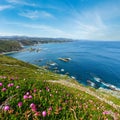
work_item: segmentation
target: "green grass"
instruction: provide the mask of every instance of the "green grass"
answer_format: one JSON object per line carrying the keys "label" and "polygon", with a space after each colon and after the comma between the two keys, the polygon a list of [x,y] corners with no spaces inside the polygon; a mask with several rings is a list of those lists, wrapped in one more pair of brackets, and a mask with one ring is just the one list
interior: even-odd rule
{"label": "green grass", "polygon": [[0,53],[5,52],[17,51],[21,49],[22,49],[18,41],[6,40],[0,40]]}
{"label": "green grass", "polygon": [[[104,91],[105,92],[101,91],[99,93],[99,91],[98,89],[99,94],[100,94],[105,98],[111,101],[117,105],[120,106],[120,98],[118,97],[116,97],[109,93],[109,94]],[[120,92],[119,91],[119,93],[120,93]]]}
{"label": "green grass", "polygon": [[[56,83],[48,82],[51,80],[69,80],[69,82],[73,83],[78,85],[78,84],[75,80],[71,79],[67,76],[62,76],[51,72],[45,69],[40,67],[40,68],[37,67],[12,58],[1,55],[0,56],[0,83],[2,83],[2,86],[0,86],[0,91],[1,89],[0,96],[0,120],[54,120],[104,120],[108,119],[109,120],[113,120],[115,116],[118,119],[120,119],[119,115],[119,111],[118,111],[111,106],[86,93],[75,88],[69,87]],[[4,111],[5,104],[6,106],[7,105],[11,108],[7,111]],[[32,96],[31,100],[30,98],[24,99],[23,97],[25,94],[28,97]],[[22,106],[18,107],[18,102],[22,102]],[[35,107],[30,107],[31,103],[35,103]],[[43,111],[47,112],[46,113],[45,118],[42,114]],[[8,89],[6,91],[2,91],[3,87],[4,88]],[[9,83],[13,83],[11,87],[7,87],[11,84]],[[16,86],[20,86],[17,89]],[[106,114],[102,114],[105,113],[106,111]]]}

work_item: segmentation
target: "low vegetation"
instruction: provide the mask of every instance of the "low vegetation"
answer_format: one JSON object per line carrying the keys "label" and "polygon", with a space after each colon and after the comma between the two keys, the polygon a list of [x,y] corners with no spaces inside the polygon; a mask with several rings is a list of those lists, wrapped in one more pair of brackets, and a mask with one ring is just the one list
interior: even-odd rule
{"label": "low vegetation", "polygon": [[7,40],[6,41],[2,40],[0,40],[0,53],[4,52],[17,51],[21,49],[22,49],[22,48],[19,43],[20,42],[15,41],[11,41]]}
{"label": "low vegetation", "polygon": [[[85,91],[72,87],[72,83],[73,84],[77,86],[79,85],[76,81],[72,79],[67,76],[59,75],[51,72],[43,68],[39,68],[36,66],[31,65],[15,59],[1,55],[0,56],[0,110],[0,119],[3,120],[58,120],[114,120],[112,119],[119,120],[120,118],[120,113],[119,109],[116,109],[103,101],[101,101],[97,98],[96,97],[91,95]],[[55,81],[63,81],[63,83],[65,83],[64,81],[67,81],[67,84],[60,84],[59,82],[53,82]],[[95,90],[91,90],[91,92],[93,91]]]}

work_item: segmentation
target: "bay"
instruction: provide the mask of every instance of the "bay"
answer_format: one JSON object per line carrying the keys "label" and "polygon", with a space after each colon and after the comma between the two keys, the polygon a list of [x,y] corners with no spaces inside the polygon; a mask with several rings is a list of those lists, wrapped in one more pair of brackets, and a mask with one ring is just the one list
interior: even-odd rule
{"label": "bay", "polygon": [[[94,87],[97,88],[103,87],[104,88],[109,88],[111,87],[120,88],[120,42],[118,41],[113,42],[111,41],[108,42],[104,41],[74,41],[72,42],[59,43],[39,44],[34,46],[30,46],[25,48],[27,50],[18,52],[7,54],[8,55],[23,61],[40,66],[44,66],[47,64],[51,64],[50,66],[50,70],[55,71],[53,70],[57,69],[58,73],[63,74],[69,73],[69,76],[74,77],[81,83],[84,85],[89,85]],[[71,60],[67,62],[62,61],[57,58],[71,58]],[[33,50],[30,49],[35,49]]]}

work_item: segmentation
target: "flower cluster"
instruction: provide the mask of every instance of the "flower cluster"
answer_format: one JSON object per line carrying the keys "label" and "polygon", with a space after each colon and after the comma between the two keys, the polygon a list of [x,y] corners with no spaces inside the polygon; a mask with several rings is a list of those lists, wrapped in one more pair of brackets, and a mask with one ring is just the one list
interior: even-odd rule
{"label": "flower cluster", "polygon": [[8,78],[4,76],[5,77],[0,77],[0,87],[1,93],[0,91],[1,103],[7,102],[5,100],[10,100],[7,103],[7,105],[3,106],[3,110],[1,111],[0,116],[4,116],[3,120],[4,119],[16,119],[17,117],[23,119],[44,119],[48,120],[61,119],[81,119],[86,120],[91,119],[95,120],[100,119],[108,119],[112,120],[113,118],[110,113],[111,113],[109,109],[111,107],[106,107],[106,105],[102,102],[90,96],[83,92],[75,91],[72,90],[74,89],[67,88],[54,83],[50,83],[43,81],[28,80],[28,82],[25,81],[27,80],[19,80],[17,77],[17,80],[13,77],[9,79]]}

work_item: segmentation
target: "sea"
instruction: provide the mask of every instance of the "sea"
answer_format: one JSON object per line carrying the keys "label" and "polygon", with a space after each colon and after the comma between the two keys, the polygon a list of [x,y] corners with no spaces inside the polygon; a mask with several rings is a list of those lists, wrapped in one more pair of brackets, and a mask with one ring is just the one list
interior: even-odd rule
{"label": "sea", "polygon": [[[71,78],[75,79],[82,84],[86,86],[91,86],[95,88],[117,89],[120,89],[120,41],[73,41],[71,42],[55,43],[39,44],[32,46],[24,46],[25,50],[13,53],[11,53],[7,54],[7,55],[18,59],[26,62],[40,66],[47,66],[48,69],[59,74],[66,74],[70,76]],[[68,61],[66,62],[58,58],[66,59],[67,57]]]}

